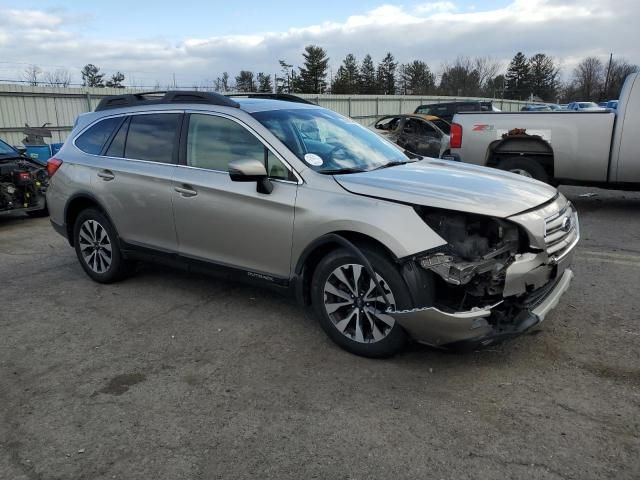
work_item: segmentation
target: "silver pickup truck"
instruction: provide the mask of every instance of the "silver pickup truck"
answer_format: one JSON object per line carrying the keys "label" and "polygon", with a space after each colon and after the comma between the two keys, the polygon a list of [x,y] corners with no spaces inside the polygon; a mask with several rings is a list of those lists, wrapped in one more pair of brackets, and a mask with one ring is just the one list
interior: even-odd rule
{"label": "silver pickup truck", "polygon": [[617,113],[608,111],[596,112],[577,112],[567,111],[545,112],[469,112],[456,114],[451,129],[451,157],[456,160],[474,164],[494,167],[520,174],[553,184],[587,185],[615,189],[640,190],[640,73],[634,73],[627,77],[620,96]]}

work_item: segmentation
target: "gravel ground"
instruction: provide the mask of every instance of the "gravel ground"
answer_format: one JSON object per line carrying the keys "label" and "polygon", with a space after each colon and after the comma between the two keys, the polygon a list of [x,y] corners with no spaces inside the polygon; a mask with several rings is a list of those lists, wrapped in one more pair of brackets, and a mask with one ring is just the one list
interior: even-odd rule
{"label": "gravel ground", "polygon": [[[557,309],[534,332],[501,346],[469,354],[450,354],[415,345],[391,360],[367,360],[339,350],[292,301],[268,291],[155,266],[143,266],[135,277],[108,287],[92,283],[82,271],[71,248],[50,227],[47,219],[0,218],[0,472],[2,479],[196,479],[237,478],[442,479],[491,478],[640,479],[640,245],[640,194],[566,187],[565,191],[580,211],[583,238],[574,261],[575,281]],[[580,197],[586,192],[597,192],[597,197]]]}

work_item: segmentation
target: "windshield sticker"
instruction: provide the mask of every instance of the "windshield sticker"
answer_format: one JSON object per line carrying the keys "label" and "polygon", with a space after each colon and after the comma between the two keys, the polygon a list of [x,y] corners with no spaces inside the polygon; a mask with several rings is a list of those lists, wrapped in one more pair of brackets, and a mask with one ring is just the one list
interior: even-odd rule
{"label": "windshield sticker", "polygon": [[308,154],[305,154],[304,158],[306,162],[313,166],[319,166],[323,165],[323,159],[319,156],[315,154],[311,153],[306,153]]}

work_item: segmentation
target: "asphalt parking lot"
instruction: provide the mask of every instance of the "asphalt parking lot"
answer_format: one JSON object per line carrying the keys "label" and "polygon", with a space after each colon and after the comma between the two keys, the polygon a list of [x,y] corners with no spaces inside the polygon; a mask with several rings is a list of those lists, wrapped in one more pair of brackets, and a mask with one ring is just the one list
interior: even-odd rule
{"label": "asphalt parking lot", "polygon": [[[315,478],[346,479],[391,478],[640,479],[640,194],[589,189],[562,188],[579,209],[583,236],[574,261],[576,280],[558,308],[533,332],[509,343],[480,352],[454,355],[415,345],[389,360],[369,360],[348,354],[331,343],[318,326],[290,300],[256,288],[154,266],[142,266],[137,275],[121,283],[107,286],[92,283],[81,269],[70,246],[49,227],[48,219],[0,218],[0,479],[113,479]],[[595,197],[579,196],[594,191]]]}

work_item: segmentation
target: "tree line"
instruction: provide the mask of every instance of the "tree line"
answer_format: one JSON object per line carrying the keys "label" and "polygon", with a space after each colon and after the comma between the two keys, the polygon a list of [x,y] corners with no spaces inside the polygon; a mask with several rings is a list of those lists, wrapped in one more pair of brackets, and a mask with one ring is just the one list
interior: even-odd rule
{"label": "tree line", "polygon": [[[441,65],[437,75],[425,61],[417,59],[406,63],[399,63],[390,51],[376,64],[369,53],[360,60],[352,53],[347,54],[335,72],[330,69],[327,51],[318,45],[309,45],[304,48],[301,67],[282,59],[278,61],[280,72],[274,75],[244,69],[233,77],[226,71],[209,84],[191,87],[222,92],[264,92],[295,93],[438,95],[468,97],[483,97],[554,102],[565,102],[574,100],[597,101],[617,98],[626,76],[639,70],[638,66],[612,56],[608,62],[592,56],[582,60],[572,72],[567,82],[561,81],[559,64],[552,57],[543,53],[537,53],[529,57],[520,51],[516,53],[504,72],[502,63],[489,57],[470,57],[462,56]],[[80,72],[83,86],[124,88],[125,75],[119,71],[108,77],[95,64],[86,64]],[[45,73],[38,67],[33,65],[24,70],[24,80],[32,85],[70,86],[71,74],[63,69]],[[166,88],[177,88],[175,82]],[[155,89],[161,89],[157,81]]]}

